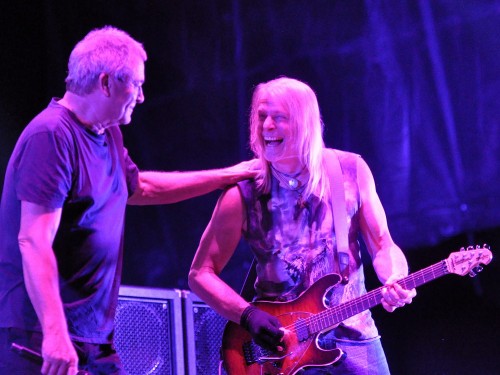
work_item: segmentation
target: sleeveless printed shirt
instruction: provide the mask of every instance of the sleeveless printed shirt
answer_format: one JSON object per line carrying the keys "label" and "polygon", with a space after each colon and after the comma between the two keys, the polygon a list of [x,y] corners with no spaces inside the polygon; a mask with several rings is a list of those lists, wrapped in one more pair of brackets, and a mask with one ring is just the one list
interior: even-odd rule
{"label": "sleeveless printed shirt", "polygon": [[[257,261],[256,268],[257,277],[254,286],[257,300],[282,301],[289,301],[296,298],[317,280],[328,273],[339,273],[331,202],[320,201],[314,194],[299,206],[299,192],[280,187],[278,180],[273,177],[270,194],[263,194],[258,191],[255,181],[248,180],[238,183],[246,207],[247,227],[243,234]],[[358,238],[360,198],[357,180],[357,160],[360,156],[352,153],[336,150],[340,160],[344,181],[348,224],[349,248],[349,284],[337,286],[329,296],[330,305],[334,306],[366,294],[365,281]],[[363,340],[377,337],[378,333],[369,309],[344,321],[331,333],[337,338],[356,340]]]}

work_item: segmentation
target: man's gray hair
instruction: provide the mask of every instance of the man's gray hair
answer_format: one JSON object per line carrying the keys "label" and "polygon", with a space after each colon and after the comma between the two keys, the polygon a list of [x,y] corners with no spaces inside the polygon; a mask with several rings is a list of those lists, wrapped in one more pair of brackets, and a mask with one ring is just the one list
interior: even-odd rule
{"label": "man's gray hair", "polygon": [[105,26],[105,27],[91,31],[76,45],[71,53],[68,64],[68,75],[66,79],[66,87],[67,91],[80,95],[86,95],[93,91],[101,73],[106,73],[118,79],[125,80],[131,76],[131,64],[139,58],[144,62],[147,60],[147,55],[142,44],[133,39],[130,35],[123,31],[111,26]]}

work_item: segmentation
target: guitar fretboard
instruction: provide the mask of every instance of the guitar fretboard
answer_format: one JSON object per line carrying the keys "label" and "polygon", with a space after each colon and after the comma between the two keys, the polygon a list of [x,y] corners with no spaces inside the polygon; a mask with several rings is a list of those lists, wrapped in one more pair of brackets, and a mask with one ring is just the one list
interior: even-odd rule
{"label": "guitar fretboard", "polygon": [[[325,310],[306,319],[297,321],[295,327],[300,340],[302,339],[333,327],[345,320],[363,311],[371,308],[381,303],[382,296],[381,292],[382,286],[367,293],[360,297],[337,306],[332,307]],[[447,274],[448,271],[444,260],[414,273],[398,281],[403,288],[410,290]]]}

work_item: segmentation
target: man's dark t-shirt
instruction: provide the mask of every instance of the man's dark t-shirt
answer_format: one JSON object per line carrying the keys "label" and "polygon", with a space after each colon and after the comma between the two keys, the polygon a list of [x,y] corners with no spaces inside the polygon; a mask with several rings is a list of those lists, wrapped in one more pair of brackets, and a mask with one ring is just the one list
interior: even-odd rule
{"label": "man's dark t-shirt", "polygon": [[118,127],[109,127],[103,135],[98,135],[85,128],[72,113],[53,99],[47,108],[31,121],[19,138],[7,168],[0,209],[0,327],[12,327],[41,332],[40,325],[25,288],[21,258],[17,237],[19,232],[21,201],[26,201],[50,208],[62,208],[61,222],[53,244],[60,277],[60,289],[71,337],[78,341],[94,343],[109,343],[112,338],[114,316],[121,276],[125,209],[128,196],[132,194],[138,184],[138,169],[128,156],[127,150],[123,148],[122,135]]}

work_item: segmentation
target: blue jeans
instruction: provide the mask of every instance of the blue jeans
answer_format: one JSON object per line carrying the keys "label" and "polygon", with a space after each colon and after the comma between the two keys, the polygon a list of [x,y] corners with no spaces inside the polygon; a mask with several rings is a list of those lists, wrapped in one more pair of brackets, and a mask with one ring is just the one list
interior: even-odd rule
{"label": "blue jeans", "polygon": [[389,375],[390,373],[385,355],[381,343],[380,338],[362,341],[353,341],[334,339],[328,339],[324,338],[321,346],[326,349],[332,349],[336,347],[342,350],[345,354],[344,358],[330,366],[309,368],[302,370],[297,374],[304,375]]}
{"label": "blue jeans", "polygon": [[[43,335],[39,332],[34,332],[13,328],[0,328],[0,374],[27,375],[39,375],[41,370],[41,361],[22,355],[11,349],[12,342],[40,353]],[[78,342],[73,342],[74,346],[79,358],[79,368],[86,371],[92,375],[126,375],[118,355],[111,344],[93,344]]]}

